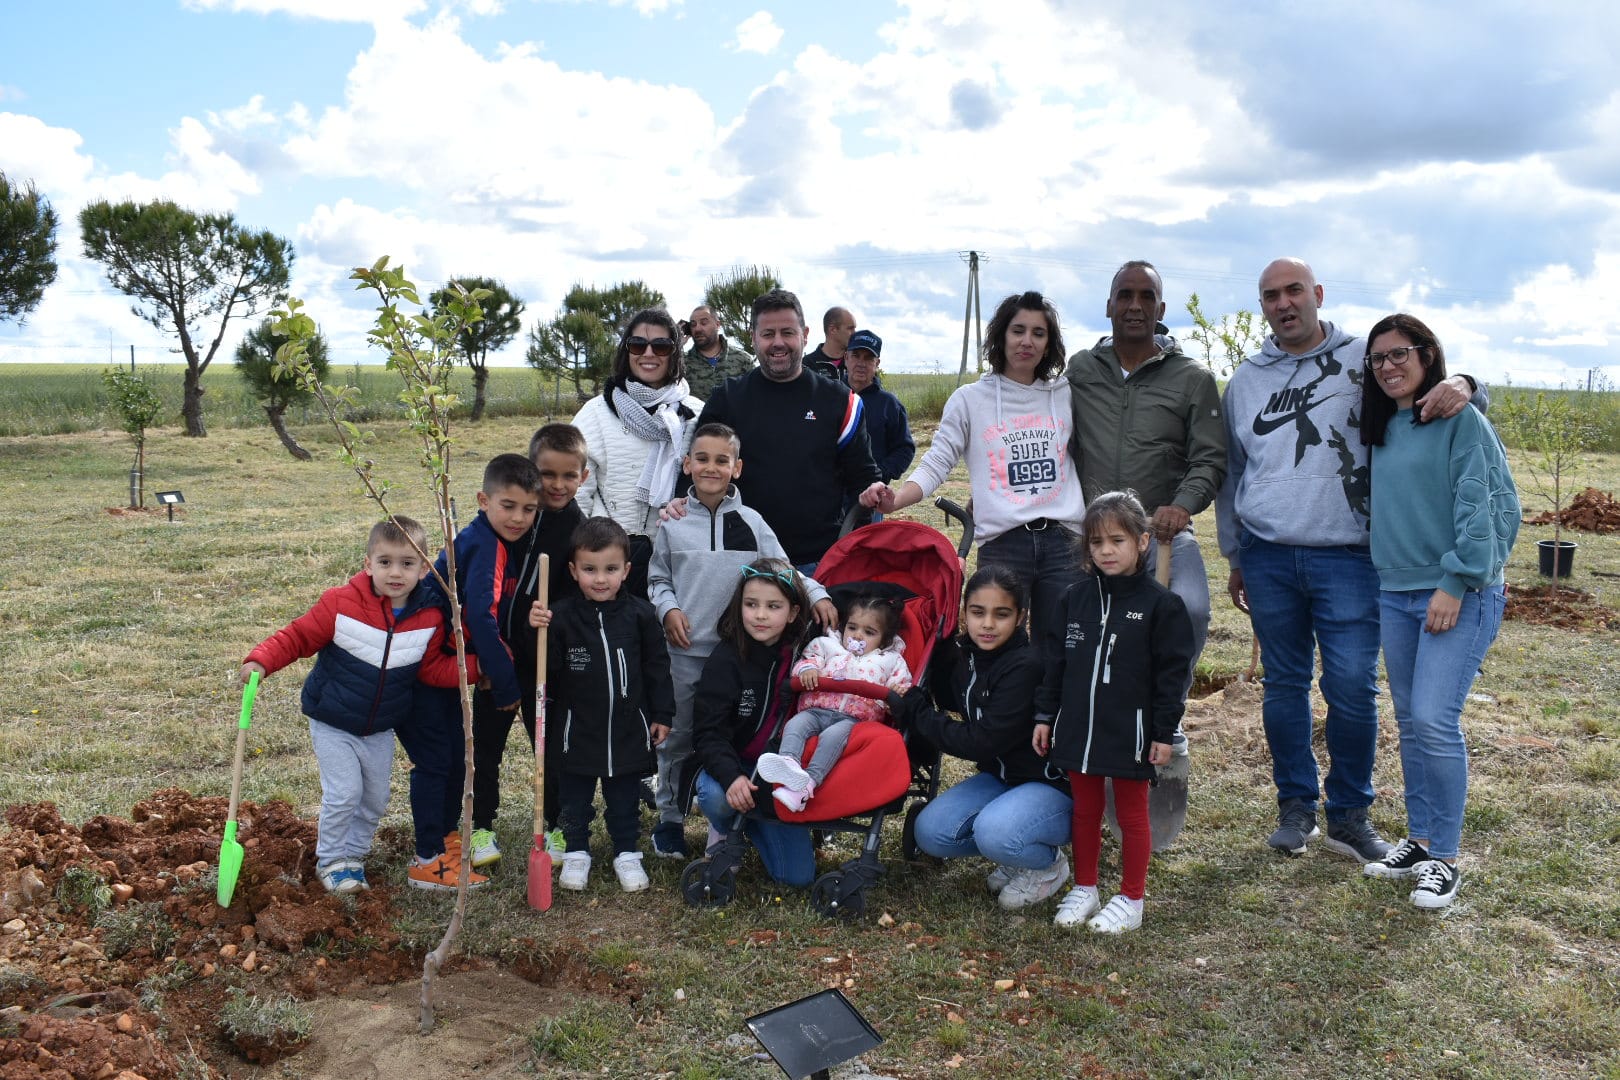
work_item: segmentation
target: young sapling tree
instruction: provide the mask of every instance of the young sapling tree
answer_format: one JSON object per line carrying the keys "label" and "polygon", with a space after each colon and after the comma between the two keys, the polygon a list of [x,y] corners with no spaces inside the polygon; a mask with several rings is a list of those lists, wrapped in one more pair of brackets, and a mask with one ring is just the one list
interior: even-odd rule
{"label": "young sapling tree", "polygon": [[[453,449],[451,414],[459,399],[446,388],[464,330],[482,319],[481,301],[489,294],[484,290],[467,290],[455,284],[430,313],[424,310],[415,284],[385,256],[370,267],[359,267],[350,275],[359,289],[374,292],[381,302],[367,340],[387,353],[386,367],[401,378],[405,421],[420,443],[419,465],[436,513],[446,561],[446,573],[432,572],[450,607],[450,629],[461,671],[460,686],[464,763],[461,820],[461,865],[454,911],[442,940],[424,959],[418,1026],[424,1035],[433,1029],[433,985],[465,918],[470,870],[472,797],[474,772],[471,688],[466,680],[466,651],[461,604],[456,590],[455,529],[451,506]],[[365,497],[392,519],[388,498],[392,486],[376,472],[375,462],[363,453],[370,436],[342,416],[341,410],[355,400],[358,388],[325,386],[315,375],[307,352],[318,331],[299,300],[288,298],[285,308],[272,312],[272,334],[286,341],[277,348],[276,365],[284,377],[291,377],[313,394],[338,434],[343,462],[357,473]],[[424,560],[433,567],[433,553],[421,551]]]}

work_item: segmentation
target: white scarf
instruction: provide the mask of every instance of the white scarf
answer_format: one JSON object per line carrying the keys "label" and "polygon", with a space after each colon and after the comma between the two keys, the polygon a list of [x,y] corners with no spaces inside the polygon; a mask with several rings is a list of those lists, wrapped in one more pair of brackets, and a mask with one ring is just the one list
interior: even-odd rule
{"label": "white scarf", "polygon": [[657,507],[665,504],[673,494],[679,467],[683,422],[677,410],[690,391],[684,378],[660,387],[654,387],[628,378],[622,387],[623,393],[616,404],[619,416],[628,431],[649,444],[648,455],[636,487],[637,498],[648,505]]}

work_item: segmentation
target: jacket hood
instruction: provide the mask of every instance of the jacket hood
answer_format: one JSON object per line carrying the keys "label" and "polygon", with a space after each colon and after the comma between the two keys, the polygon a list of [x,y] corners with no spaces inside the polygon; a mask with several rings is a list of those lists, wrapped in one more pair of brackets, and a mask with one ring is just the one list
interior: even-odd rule
{"label": "jacket hood", "polygon": [[1334,351],[1356,340],[1354,335],[1350,335],[1330,322],[1322,321],[1321,325],[1325,333],[1324,340],[1305,354],[1295,354],[1285,351],[1278,345],[1274,334],[1267,336],[1260,353],[1251,358],[1249,362],[1267,366],[1284,362],[1296,363]]}
{"label": "jacket hood", "polygon": [[[426,577],[405,597],[400,605],[400,621],[419,610],[439,600],[438,591],[429,585],[435,581],[431,574]],[[352,590],[366,603],[388,607],[391,613],[393,605],[375,591],[370,575],[362,571],[351,577],[346,587]]]}
{"label": "jacket hood", "polygon": [[[1020,410],[1032,407],[1042,408],[1052,415],[1068,411],[1069,383],[1061,369],[1056,375],[1026,385],[989,370],[978,381],[993,393],[996,405],[995,415],[998,423],[1004,422],[1009,410]],[[1056,399],[1061,393],[1062,401]]]}

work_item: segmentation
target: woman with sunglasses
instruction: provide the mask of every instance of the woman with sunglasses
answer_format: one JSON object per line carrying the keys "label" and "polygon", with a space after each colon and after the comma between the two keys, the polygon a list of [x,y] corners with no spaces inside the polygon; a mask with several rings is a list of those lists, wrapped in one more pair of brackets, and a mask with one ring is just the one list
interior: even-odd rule
{"label": "woman with sunglasses", "polygon": [[673,317],[662,308],[639,311],[629,321],[616,351],[612,372],[602,394],[586,403],[571,421],[586,437],[588,472],[576,496],[584,516],[607,516],[622,526],[631,538],[631,570],[625,586],[634,597],[647,598],[647,573],[660,509],[670,500],[681,471],[681,463],[703,402],[688,392],[681,349],[682,336]]}
{"label": "woman with sunglasses", "polygon": [[1361,441],[1371,448],[1371,556],[1380,578],[1380,624],[1382,645],[1397,721],[1408,818],[1408,837],[1363,871],[1370,877],[1415,879],[1410,901],[1421,909],[1443,909],[1455,898],[1460,881],[1457,864],[1468,779],[1468,756],[1459,718],[1482,658],[1499,630],[1505,604],[1504,569],[1522,514],[1502,445],[1485,416],[1470,407],[1449,418],[1422,421],[1413,404],[1446,378],[1443,350],[1435,335],[1419,319],[1404,313],[1382,318],[1368,334],[1362,385]]}

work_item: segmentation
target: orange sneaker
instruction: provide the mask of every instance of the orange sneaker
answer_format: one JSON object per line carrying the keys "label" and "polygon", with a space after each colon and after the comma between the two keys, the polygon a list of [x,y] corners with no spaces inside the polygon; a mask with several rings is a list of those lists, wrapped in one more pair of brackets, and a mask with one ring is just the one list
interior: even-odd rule
{"label": "orange sneaker", "polygon": [[[407,883],[410,887],[430,890],[454,891],[458,887],[460,880],[460,865],[459,852],[453,856],[447,852],[426,863],[413,860],[407,874]],[[488,878],[470,870],[467,880],[468,888],[477,888],[487,883]]]}
{"label": "orange sneaker", "polygon": [[461,835],[458,829],[446,834],[444,838],[445,849],[447,854],[452,854],[453,858],[459,861],[459,856],[461,849]]}

